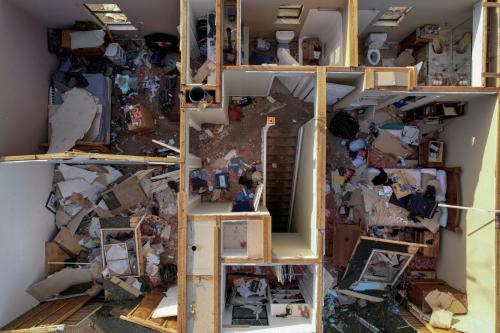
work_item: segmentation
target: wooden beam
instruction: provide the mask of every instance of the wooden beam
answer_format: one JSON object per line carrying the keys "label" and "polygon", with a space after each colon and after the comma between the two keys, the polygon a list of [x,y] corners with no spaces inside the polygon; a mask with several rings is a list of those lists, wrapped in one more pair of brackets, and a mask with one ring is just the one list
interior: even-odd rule
{"label": "wooden beam", "polygon": [[178,194],[178,270],[177,274],[178,296],[178,305],[177,328],[177,332],[186,332],[187,316],[186,317],[187,307],[187,303],[186,299],[187,295],[187,281],[186,277],[187,259],[186,255],[187,241],[187,219],[186,212],[187,194],[181,190]]}
{"label": "wooden beam", "polygon": [[375,88],[374,79],[374,72],[373,68],[366,68],[365,71],[363,83],[363,90],[367,90]]}
{"label": "wooden beam", "polygon": [[456,92],[473,93],[498,93],[500,88],[494,87],[482,87],[460,86],[416,86],[414,91],[437,92],[445,93],[448,92],[453,92],[458,93]]}
{"label": "wooden beam", "polygon": [[[317,266],[317,276],[316,281],[317,285],[316,302],[316,332],[322,332],[322,321],[323,311],[322,313],[324,299],[323,298],[323,262],[321,261]],[[323,236],[322,232],[318,231],[318,250],[319,258],[323,259]]]}
{"label": "wooden beam", "polygon": [[221,231],[220,226],[220,221],[217,221],[214,227],[214,263],[213,272],[214,270],[213,285],[213,332],[219,332],[220,320],[220,285],[221,281],[220,272],[220,257],[221,253],[220,244],[220,235]]}
{"label": "wooden beam", "polygon": [[64,153],[42,154],[23,155],[5,156],[0,157],[0,162],[15,161],[45,160],[60,160],[83,159],[95,160],[114,161],[138,162],[147,163],[163,163],[167,164],[176,163],[180,163],[179,157],[156,157],[144,156],[122,155],[92,153],[76,152],[66,152]]}
{"label": "wooden beam", "polygon": [[326,69],[323,67],[318,67],[317,71],[316,80],[315,112],[316,142],[317,147],[316,154],[317,155],[316,162],[316,204],[317,208],[316,213],[316,223],[317,229],[321,230],[325,229],[325,193],[326,161],[326,133],[327,129],[326,104]]}
{"label": "wooden beam", "polygon": [[484,8],[500,8],[500,3],[496,2],[482,2],[481,5]]}
{"label": "wooden beam", "polygon": [[278,65],[280,66],[274,65],[244,65],[236,66],[233,65],[229,66],[224,66],[224,70],[231,71],[275,71],[279,72],[286,71],[297,72],[295,71],[306,72],[316,72],[318,66],[284,66]]}
{"label": "wooden beam", "polygon": [[300,258],[295,257],[291,258],[273,258],[271,263],[290,264],[321,264],[322,262],[322,257],[308,258]]}
{"label": "wooden beam", "polygon": [[183,85],[187,82],[186,78],[187,72],[187,59],[188,55],[187,48],[187,37],[189,33],[189,28],[187,22],[187,0],[181,0],[181,5],[180,9],[181,19],[181,63],[180,84]]}
{"label": "wooden beam", "polygon": [[[487,64],[488,60],[488,8],[486,7],[482,7],[482,12],[483,24],[482,39],[483,37],[482,44],[482,72],[488,72],[488,68]],[[482,81],[482,86],[485,87],[486,85],[486,78],[482,76],[481,83]]]}
{"label": "wooden beam", "polygon": [[248,264],[265,263],[264,258],[244,258],[246,257],[238,258],[234,258],[230,257],[232,258],[221,258],[221,262],[223,263],[238,264]]}
{"label": "wooden beam", "polygon": [[348,0],[348,26],[349,50],[348,55],[349,53],[349,59],[345,62],[346,66],[358,66],[358,0]]}
{"label": "wooden beam", "polygon": [[500,73],[487,72],[483,72],[482,75],[482,77],[487,78],[500,78]]}
{"label": "wooden beam", "polygon": [[216,222],[217,220],[217,216],[215,215],[192,215],[188,217],[191,222]]}
{"label": "wooden beam", "polygon": [[222,0],[216,0],[215,4],[216,16],[216,60],[216,72],[215,83],[216,87],[215,94],[215,103],[221,103],[221,85],[222,79],[221,77],[223,61],[222,52],[223,54],[223,42],[224,38],[223,31],[223,17],[224,17]]}
{"label": "wooden beam", "polygon": [[273,262],[272,261],[272,220],[271,216],[266,216],[263,221],[264,225],[264,243],[265,241],[264,248],[264,262],[269,263]]}
{"label": "wooden beam", "polygon": [[241,0],[236,0],[236,53],[236,65],[241,65],[241,55],[242,49],[241,36],[243,32],[243,28],[241,24],[242,20],[241,19],[241,11],[242,13],[241,6]]}
{"label": "wooden beam", "polygon": [[[495,214],[495,268],[496,272],[495,277],[495,302],[497,310],[495,316],[495,332],[500,332],[500,314],[498,310],[500,307],[500,214]],[[500,94],[497,97],[496,109],[497,115],[497,131],[496,164],[497,166],[495,170],[496,178],[495,176],[496,181],[495,184],[496,188],[495,193],[495,209],[498,210],[500,209],[500,168],[498,167],[500,162],[500,133],[498,130],[500,127],[500,116],[498,115],[500,111]]]}

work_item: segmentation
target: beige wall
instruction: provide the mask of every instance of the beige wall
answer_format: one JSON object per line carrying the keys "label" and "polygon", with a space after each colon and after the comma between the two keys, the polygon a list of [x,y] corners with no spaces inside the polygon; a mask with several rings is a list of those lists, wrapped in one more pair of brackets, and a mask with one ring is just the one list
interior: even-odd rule
{"label": "beige wall", "polygon": [[292,232],[297,232],[304,240],[310,249],[314,244],[312,230],[316,229],[316,211],[315,198],[316,169],[315,136],[315,119],[312,119],[302,126],[303,130],[302,143],[300,154],[300,158],[296,182],[295,195],[292,219]]}
{"label": "beige wall", "polygon": [[[458,234],[447,231],[442,231],[442,243],[441,254],[438,270],[438,277],[446,281],[455,288],[467,291],[469,315],[476,320],[477,332],[493,332],[494,328],[495,308],[495,243],[494,214],[470,211],[462,214],[461,226],[463,230],[463,234]],[[480,96],[469,102],[465,116],[450,121],[445,130],[445,139],[446,165],[451,166],[462,166],[461,183],[462,205],[490,209],[495,209],[495,175],[498,127],[497,129],[498,108],[495,109],[496,96]]]}
{"label": "beige wall", "polygon": [[[275,39],[275,31],[280,30],[293,30],[295,33],[295,39],[297,39],[307,14],[310,9],[319,7],[323,8],[344,10],[345,0],[308,0],[304,1],[278,0],[242,0],[242,24],[248,26],[250,30],[250,38],[263,37]],[[274,23],[277,15],[279,6],[289,4],[293,5],[300,4],[305,6],[300,18],[300,24],[290,25],[280,24],[278,25]]]}
{"label": "beige wall", "polygon": [[0,155],[8,155],[34,153],[39,151],[38,143],[47,142],[47,110],[49,79],[55,65],[55,57],[48,53],[45,26],[9,1],[0,1],[0,44],[2,48],[0,55],[0,97],[1,103],[0,120]]}
{"label": "beige wall", "polygon": [[[180,0],[114,0],[109,3],[117,3],[131,21],[139,30],[138,34],[146,34],[156,32],[163,32],[178,35],[177,29],[180,19]],[[25,0],[9,0],[18,4],[40,19],[47,26],[60,28],[69,26],[73,24],[75,20],[92,20],[97,21],[82,5],[86,3],[106,3],[105,1],[95,0],[73,0],[55,1]],[[132,37],[137,33],[125,33],[123,35]]]}

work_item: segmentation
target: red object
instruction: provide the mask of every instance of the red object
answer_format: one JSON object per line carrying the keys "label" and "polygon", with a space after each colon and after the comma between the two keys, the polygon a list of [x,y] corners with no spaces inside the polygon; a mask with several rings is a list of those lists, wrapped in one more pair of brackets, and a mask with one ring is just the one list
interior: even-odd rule
{"label": "red object", "polygon": [[235,121],[239,122],[244,116],[241,107],[236,105],[231,105],[230,104],[228,113],[230,122],[231,121]]}

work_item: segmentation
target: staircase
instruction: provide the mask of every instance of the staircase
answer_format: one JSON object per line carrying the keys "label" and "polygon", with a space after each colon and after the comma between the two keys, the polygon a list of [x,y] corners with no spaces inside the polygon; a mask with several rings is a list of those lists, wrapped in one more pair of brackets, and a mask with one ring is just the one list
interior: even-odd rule
{"label": "staircase", "polygon": [[[297,140],[297,131],[283,130],[273,127],[269,129],[267,136],[267,155],[266,206],[270,213],[272,218],[272,232],[288,232],[288,223],[291,205],[292,197],[293,180],[295,160]],[[272,167],[274,163],[276,168]]]}

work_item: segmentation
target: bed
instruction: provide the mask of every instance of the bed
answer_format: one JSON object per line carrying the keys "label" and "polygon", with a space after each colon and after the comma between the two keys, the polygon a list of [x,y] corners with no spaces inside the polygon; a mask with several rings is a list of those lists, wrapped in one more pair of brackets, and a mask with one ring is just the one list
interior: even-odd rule
{"label": "bed", "polygon": [[[367,219],[366,220],[368,227],[374,226],[407,227],[423,229],[428,228],[429,224],[417,223],[407,218],[408,213],[405,209],[389,203],[387,198],[382,197],[377,194],[382,186],[374,186],[370,184],[366,185],[361,185]],[[388,175],[400,172],[412,178],[415,182],[417,187],[423,189],[430,183],[440,187],[436,196],[436,201],[452,205],[460,205],[460,188],[459,184],[460,168],[442,168],[438,169],[428,168],[399,169],[391,168],[383,168]],[[442,209],[434,215],[433,221],[426,221],[432,225],[430,229],[435,229],[440,218],[446,219],[446,229],[455,232],[462,232],[459,226],[460,220],[460,210],[454,209]],[[367,173],[370,180],[380,172],[376,168],[368,168]],[[445,215],[441,216],[441,215],[447,213],[447,218]]]}

